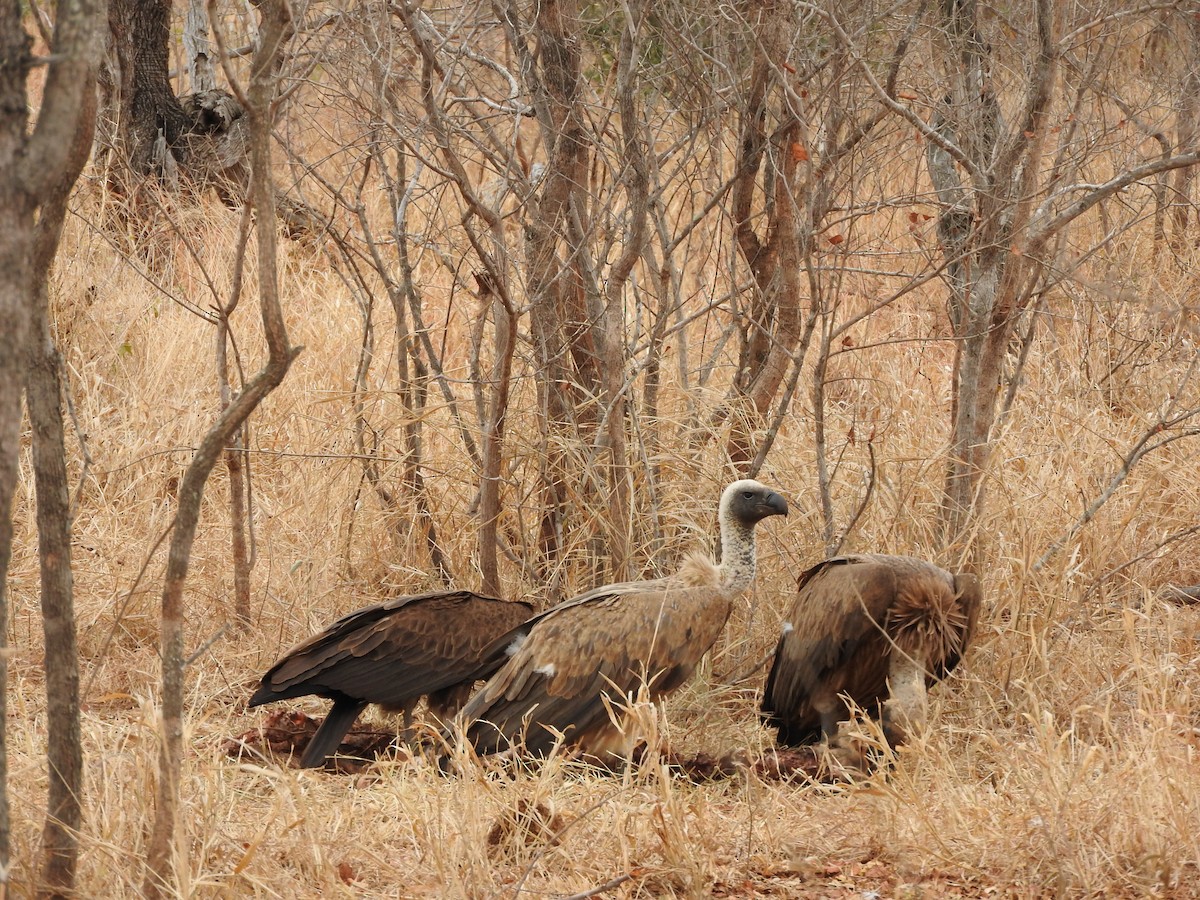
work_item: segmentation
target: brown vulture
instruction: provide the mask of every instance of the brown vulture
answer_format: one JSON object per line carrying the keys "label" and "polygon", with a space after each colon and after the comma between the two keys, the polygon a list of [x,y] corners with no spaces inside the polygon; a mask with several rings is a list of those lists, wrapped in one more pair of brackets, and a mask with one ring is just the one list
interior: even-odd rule
{"label": "brown vulture", "polygon": [[783,630],[766,685],[761,709],[768,724],[776,727],[780,743],[793,746],[834,740],[839,722],[850,717],[846,697],[863,710],[880,717],[886,737],[894,746],[904,741],[906,727],[919,726],[925,721],[927,688],[953,670],[962,657],[976,627],[981,601],[979,582],[972,574],[954,574],[923,560],[905,556],[866,554],[830,558],[809,569],[799,579],[798,592]]}
{"label": "brown vulture", "polygon": [[482,666],[484,651],[500,636],[529,617],[533,609],[530,603],[502,601],[467,590],[434,592],[397,598],[349,613],[289,651],[272,666],[249,701],[249,706],[310,695],[331,699],[334,704],[301,757],[302,767],[319,767],[336,749],[366,704],[373,703],[408,713],[422,696],[426,696],[430,712],[447,721],[463,705],[475,681],[491,673]]}
{"label": "brown vulture", "polygon": [[739,480],[724,489],[719,506],[722,563],[698,556],[690,557],[678,573],[661,579],[605,585],[570,599],[530,619],[497,642],[493,655],[504,663],[463,709],[458,725],[459,733],[482,755],[517,747],[534,756],[548,753],[562,734],[567,744],[603,763],[620,759],[626,741],[610,719],[606,695],[618,703],[645,684],[655,700],[681,687],[724,628],[736,597],[752,583],[756,564],[755,525],[764,517],[788,514],[785,498],[754,480]]}

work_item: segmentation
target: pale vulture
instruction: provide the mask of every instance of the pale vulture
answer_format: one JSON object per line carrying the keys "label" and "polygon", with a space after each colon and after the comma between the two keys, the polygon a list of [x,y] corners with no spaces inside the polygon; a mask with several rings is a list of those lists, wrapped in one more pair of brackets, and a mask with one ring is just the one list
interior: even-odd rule
{"label": "pale vulture", "polygon": [[839,721],[849,718],[846,696],[861,709],[881,719],[885,736],[893,746],[903,742],[908,728],[919,727],[926,719],[926,689],[954,669],[968,646],[977,623],[981,601],[979,582],[972,574],[953,574],[928,562],[911,557],[870,554],[829,558],[800,576],[798,592],[783,628],[763,697],[762,712],[768,724],[777,728],[779,742],[793,747],[835,738]]}
{"label": "pale vulture", "polygon": [[461,711],[458,732],[480,755],[512,748],[534,755],[546,755],[562,735],[567,745],[598,761],[608,763],[620,759],[629,748],[610,716],[606,696],[615,708],[644,684],[653,700],[661,698],[683,685],[723,630],[735,599],[753,582],[756,564],[755,524],[768,516],[788,514],[785,498],[755,480],[734,481],[722,493],[719,510],[722,563],[698,556],[690,557],[677,574],[655,580],[614,584],[587,591],[536,616],[496,643],[495,655],[506,662]]}
{"label": "pale vulture", "polygon": [[486,678],[490,672],[482,667],[484,650],[530,615],[533,607],[526,602],[507,602],[460,589],[405,596],[351,612],[287,652],[262,678],[259,687],[249,701],[250,706],[314,694],[332,700],[334,704],[301,757],[302,767],[320,767],[338,746],[365,706],[372,702],[391,710],[409,713],[423,695],[432,714],[447,722],[466,700],[476,679]]}

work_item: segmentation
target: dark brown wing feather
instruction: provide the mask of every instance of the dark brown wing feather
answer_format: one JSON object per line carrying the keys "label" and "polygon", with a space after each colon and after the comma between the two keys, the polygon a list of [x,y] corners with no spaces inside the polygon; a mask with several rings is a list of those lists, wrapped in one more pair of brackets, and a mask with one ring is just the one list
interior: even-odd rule
{"label": "dark brown wing feather", "polygon": [[506,602],[468,591],[443,591],[399,598],[352,612],[289,651],[264,676],[249,705],[309,695],[403,708],[409,707],[424,695],[454,687],[477,671],[483,651],[495,638],[531,615],[531,605],[523,602]]}
{"label": "dark brown wing feather", "polygon": [[598,590],[565,603],[537,617],[507,663],[487,682],[463,710],[466,739],[481,753],[498,752],[523,737],[526,750],[536,754],[550,751],[559,732],[570,739],[591,734],[609,717],[602,698],[606,694],[617,700],[647,684],[658,697],[682,685],[722,631],[731,610],[731,597],[716,586],[687,586],[668,580],[636,586],[618,585],[616,594]]}
{"label": "dark brown wing feather", "polygon": [[958,589],[953,575],[926,561],[904,556],[863,555],[834,558],[816,565],[801,576],[800,585],[764,691],[762,709],[765,719],[777,728],[782,744],[813,743],[821,738],[822,710],[832,707],[835,718],[844,719],[848,711],[839,695],[848,695],[858,706],[873,712],[887,696],[888,662],[894,647],[908,653],[920,652],[930,670],[929,683],[949,672],[959,661],[978,619],[979,584],[968,576],[958,576],[967,590]]}

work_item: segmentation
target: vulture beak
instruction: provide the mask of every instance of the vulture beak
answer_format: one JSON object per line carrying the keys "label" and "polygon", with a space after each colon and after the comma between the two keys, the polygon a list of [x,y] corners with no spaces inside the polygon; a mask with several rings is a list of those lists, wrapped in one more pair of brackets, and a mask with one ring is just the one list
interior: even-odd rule
{"label": "vulture beak", "polygon": [[765,516],[774,515],[782,515],[786,517],[789,511],[788,503],[782,495],[772,491],[764,499],[763,503]]}

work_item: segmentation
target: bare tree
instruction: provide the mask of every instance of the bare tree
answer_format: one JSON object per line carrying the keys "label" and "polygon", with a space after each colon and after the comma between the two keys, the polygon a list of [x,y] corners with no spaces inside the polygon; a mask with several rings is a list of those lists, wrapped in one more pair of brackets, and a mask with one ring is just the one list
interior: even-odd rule
{"label": "bare tree", "polygon": [[299,349],[289,346],[280,300],[276,268],[276,228],[271,177],[270,133],[277,74],[286,42],[292,34],[291,13],[285,0],[261,0],[261,43],[255,54],[244,104],[250,127],[251,182],[258,253],[260,308],[269,356],[263,367],[221,413],[202,440],[180,483],[178,508],[170,544],[162,598],[162,727],[154,820],[150,835],[143,893],[148,897],[162,897],[171,890],[178,812],[182,746],[185,657],[183,591],[198,523],[203,487],[230,438],[265,397],[280,384]]}
{"label": "bare tree", "polygon": [[[982,34],[976,0],[956,0],[943,8],[941,43],[946,86],[932,130],[905,108],[898,109],[926,133],[928,169],[942,207],[939,226],[951,293],[950,316],[956,343],[950,447],[943,513],[944,539],[948,553],[974,559],[980,551],[971,531],[982,500],[1006,356],[1014,328],[1031,301],[1052,280],[1069,226],[1080,216],[1130,186],[1169,171],[1194,166],[1200,158],[1194,147],[1133,165],[1098,184],[1073,180],[1090,167],[1091,155],[1073,142],[1084,140],[1072,128],[1052,129],[1049,118],[1060,76],[1060,62],[1069,51],[1064,40],[1056,39],[1056,11],[1050,0],[1035,2],[1024,38],[1025,70],[1013,93],[1021,97],[1012,122],[1005,121],[997,91],[994,45]],[[1111,20],[1112,14],[1104,12],[1074,27],[1067,37],[1075,39]],[[1054,165],[1046,168],[1042,161],[1053,150]]]}
{"label": "bare tree", "polygon": [[[58,359],[49,331],[47,281],[60,238],[68,194],[87,158],[94,120],[98,25],[104,9],[101,3],[79,2],[60,6],[50,43],[52,52],[39,119],[33,134],[27,133],[26,81],[34,62],[18,3],[5,4],[0,12],[0,56],[11,63],[0,70],[0,206],[12,216],[0,242],[0,380],[0,576],[0,643],[7,634],[6,579],[11,550],[11,502],[15,485],[22,385],[27,389],[33,436],[48,694],[48,761],[50,777],[41,893],[62,897],[73,891],[78,853],[77,836],[81,821],[82,759],[78,712],[78,655],[76,651],[70,548],[70,522]],[[6,788],[7,766],[4,733],[6,679],[3,658],[0,654],[0,871],[9,868],[9,825]]]}

